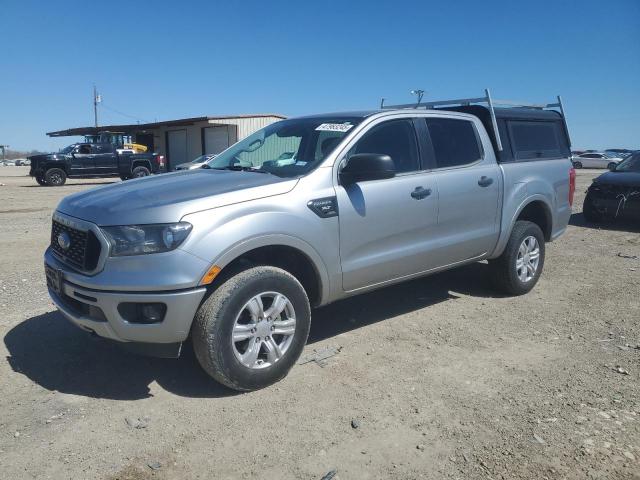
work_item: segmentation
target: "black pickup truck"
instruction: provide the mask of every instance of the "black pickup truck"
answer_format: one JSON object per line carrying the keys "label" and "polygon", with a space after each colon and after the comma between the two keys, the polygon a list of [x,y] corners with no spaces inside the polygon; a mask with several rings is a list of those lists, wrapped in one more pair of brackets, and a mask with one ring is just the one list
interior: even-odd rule
{"label": "black pickup truck", "polygon": [[30,176],[34,177],[39,185],[54,186],[63,186],[67,178],[92,178],[119,177],[123,180],[141,177],[166,171],[164,156],[153,153],[135,153],[130,150],[121,149],[111,143],[76,143],[64,148],[57,153],[29,156],[31,163]]}

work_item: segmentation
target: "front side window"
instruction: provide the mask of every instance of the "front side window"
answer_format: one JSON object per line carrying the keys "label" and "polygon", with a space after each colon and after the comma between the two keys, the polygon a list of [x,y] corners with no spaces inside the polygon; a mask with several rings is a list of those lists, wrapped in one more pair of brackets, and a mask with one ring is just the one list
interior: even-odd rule
{"label": "front side window", "polygon": [[447,168],[467,165],[475,162],[481,159],[482,155],[478,137],[474,126],[472,122],[465,120],[442,118],[427,118],[426,122],[434,152],[436,164],[437,168]]}
{"label": "front side window", "polygon": [[232,146],[205,164],[205,168],[255,171],[270,173],[285,178],[297,177],[306,174],[317,167],[335,148],[340,141],[358,124],[362,121],[362,117],[315,117],[279,121],[266,127]]}
{"label": "front side window", "polygon": [[390,156],[394,163],[397,174],[419,170],[419,164],[417,143],[414,126],[411,119],[399,119],[385,122],[374,127],[365,134],[349,152],[350,155],[360,153],[384,154]]}

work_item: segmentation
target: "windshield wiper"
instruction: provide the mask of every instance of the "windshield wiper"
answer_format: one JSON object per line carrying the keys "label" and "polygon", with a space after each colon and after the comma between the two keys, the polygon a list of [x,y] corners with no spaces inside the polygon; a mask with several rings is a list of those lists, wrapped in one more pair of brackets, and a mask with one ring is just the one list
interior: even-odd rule
{"label": "windshield wiper", "polygon": [[271,174],[273,173],[267,171],[260,168],[257,169],[252,167],[247,167],[243,166],[233,165],[234,166],[216,167],[210,167],[208,166],[205,168],[209,168],[219,170],[225,170],[240,171],[253,172],[260,173]]}

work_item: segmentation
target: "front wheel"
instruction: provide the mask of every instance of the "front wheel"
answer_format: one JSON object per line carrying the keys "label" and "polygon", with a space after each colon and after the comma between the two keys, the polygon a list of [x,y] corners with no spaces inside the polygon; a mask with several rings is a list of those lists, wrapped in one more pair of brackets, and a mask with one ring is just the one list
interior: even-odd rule
{"label": "front wheel", "polygon": [[66,180],[66,175],[65,171],[59,168],[51,168],[45,172],[44,179],[47,185],[54,186],[61,186],[65,184]]}
{"label": "front wheel", "polygon": [[192,328],[192,339],[196,356],[203,369],[217,381],[235,390],[248,391],[263,388],[284,378],[300,356],[307,340],[311,318],[309,301],[305,291],[299,281],[285,270],[269,266],[259,266],[244,271],[230,278],[210,294],[197,311]]}
{"label": "front wheel", "polygon": [[516,221],[504,251],[500,257],[490,262],[496,286],[502,291],[511,295],[522,295],[529,292],[538,281],[544,266],[545,252],[545,242],[543,234],[539,226],[532,222],[526,221]]}
{"label": "front wheel", "polygon": [[594,205],[590,194],[587,192],[583,205],[583,214],[586,220],[591,223],[598,223],[603,221],[603,215],[598,211]]}

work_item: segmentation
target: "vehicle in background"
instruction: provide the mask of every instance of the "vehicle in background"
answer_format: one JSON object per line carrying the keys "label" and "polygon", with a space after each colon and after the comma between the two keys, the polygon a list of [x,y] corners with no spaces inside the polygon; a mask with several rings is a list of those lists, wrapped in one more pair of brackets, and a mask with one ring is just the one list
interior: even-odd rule
{"label": "vehicle in background", "polygon": [[589,153],[585,153],[571,158],[574,168],[578,169],[583,168],[606,168],[610,169],[622,161],[622,159],[618,157],[612,157],[605,153],[601,152],[596,153],[593,152]]}
{"label": "vehicle in background", "polygon": [[241,140],[198,169],[85,191],[64,198],[53,215],[51,243],[44,257],[49,294],[64,316],[82,329],[163,356],[178,356],[182,343],[191,337],[198,362],[214,379],[236,390],[256,390],[281,380],[300,357],[309,333],[312,308],[380,287],[486,259],[496,287],[510,295],[526,294],[535,286],[543,270],[546,243],[558,237],[567,229],[575,188],[575,174],[570,161],[570,145],[560,99],[553,104],[495,108],[487,90],[485,97],[424,104],[425,108],[403,105],[379,110],[308,116],[276,122]]}
{"label": "vehicle in background", "polygon": [[119,177],[123,180],[142,177],[157,173],[162,173],[166,170],[164,156],[153,153],[135,153],[120,150],[112,143],[77,143],[64,148],[57,153],[36,155],[29,157],[31,162],[30,175],[42,186],[60,186],[64,184],[67,178],[98,178]]}
{"label": "vehicle in background", "polygon": [[632,153],[633,153],[633,150],[625,149],[613,148],[611,149],[607,149],[603,152],[610,156],[619,158],[623,159],[625,158]]}
{"label": "vehicle in background", "polygon": [[30,165],[30,163],[28,159],[20,158],[21,159],[16,159],[14,162],[16,166],[25,166]]}
{"label": "vehicle in background", "polygon": [[598,222],[617,219],[627,219],[640,220],[640,151],[633,153],[609,171],[594,179],[587,192],[583,206],[583,212],[586,219],[591,222]]}
{"label": "vehicle in background", "polygon": [[120,153],[126,152],[135,153],[147,153],[148,147],[144,145],[132,142],[130,135],[120,132],[103,131],[96,134],[91,134],[85,135],[85,143],[96,144],[111,144],[115,146]]}
{"label": "vehicle in background", "polygon": [[15,161],[11,160],[6,160],[2,162],[3,167],[4,166],[16,166]]}
{"label": "vehicle in background", "polygon": [[181,170],[190,170],[203,167],[201,166],[216,157],[216,154],[206,154],[200,156],[196,158],[190,162],[183,163],[176,166],[174,170],[178,171]]}

